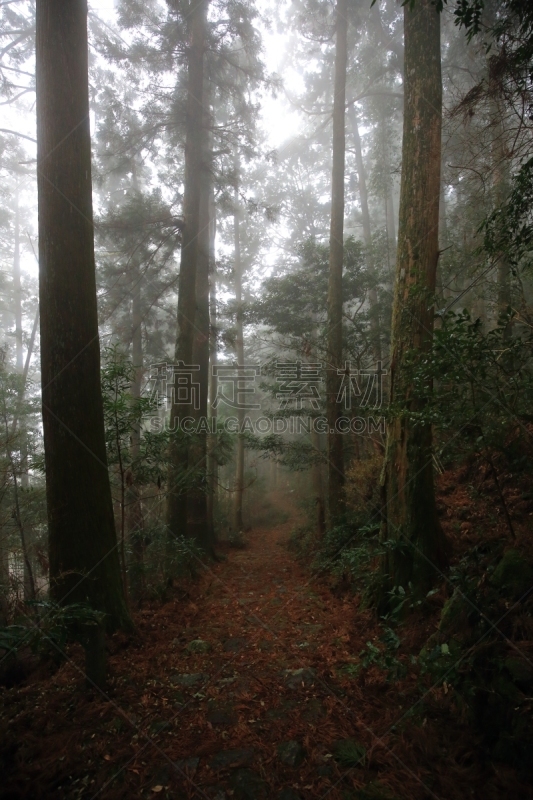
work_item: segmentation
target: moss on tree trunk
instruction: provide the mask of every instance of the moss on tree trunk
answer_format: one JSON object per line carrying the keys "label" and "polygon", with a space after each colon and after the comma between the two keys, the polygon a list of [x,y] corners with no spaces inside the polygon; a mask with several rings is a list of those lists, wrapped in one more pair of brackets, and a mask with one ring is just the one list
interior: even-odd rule
{"label": "moss on tree trunk", "polygon": [[384,501],[382,538],[395,543],[385,560],[385,589],[400,586],[424,590],[430,587],[438,571],[447,566],[446,545],[436,512],[432,458],[432,433],[430,425],[413,420],[413,415],[422,410],[422,402],[406,374],[407,365],[427,357],[433,334],[433,304],[438,256],[442,99],[440,48],[440,17],[430,0],[420,0],[412,10],[408,4],[404,9],[405,41],[405,102],[397,266],[393,311],[390,380],[391,403],[395,416],[389,422],[382,480]]}

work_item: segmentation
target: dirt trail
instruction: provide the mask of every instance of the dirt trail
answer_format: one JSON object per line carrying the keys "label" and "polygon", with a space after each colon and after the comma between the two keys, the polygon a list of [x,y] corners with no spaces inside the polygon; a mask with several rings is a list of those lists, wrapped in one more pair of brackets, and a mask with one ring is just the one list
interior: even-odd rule
{"label": "dirt trail", "polygon": [[4,749],[7,770],[0,797],[10,800],[17,798],[231,798],[235,800],[337,798],[401,798],[520,797],[516,787],[503,788],[505,777],[487,779],[460,743],[461,736],[451,731],[455,749],[427,724],[418,705],[412,718],[403,717],[418,693],[415,674],[408,674],[402,683],[389,683],[383,670],[369,668],[352,678],[341,669],[354,661],[367,641],[380,633],[370,613],[359,611],[353,597],[338,598],[300,566],[286,546],[291,522],[270,530],[255,530],[249,535],[246,549],[229,551],[227,559],[208,568],[187,598],[145,609],[138,617],[139,638],[131,642],[118,635],[112,642],[111,679],[108,697],[87,698],[81,689],[81,655],[73,648],[71,660],[49,679],[7,691],[1,724],[10,717]]}

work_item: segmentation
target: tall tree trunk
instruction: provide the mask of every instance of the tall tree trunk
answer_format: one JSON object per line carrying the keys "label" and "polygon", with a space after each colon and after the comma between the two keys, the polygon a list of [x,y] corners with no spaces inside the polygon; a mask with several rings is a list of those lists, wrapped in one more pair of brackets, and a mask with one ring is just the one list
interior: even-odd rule
{"label": "tall tree trunk", "polygon": [[210,220],[211,168],[209,155],[206,148],[200,177],[201,185],[199,243],[196,280],[196,300],[195,331],[193,347],[193,363],[199,366],[199,407],[194,414],[200,429],[195,434],[191,443],[189,454],[189,464],[196,474],[196,485],[190,492],[188,498],[188,532],[206,552],[213,553],[213,530],[209,522],[207,495],[208,491],[207,478],[207,426],[209,379],[209,340],[210,318],[209,295],[210,239]]}
{"label": "tall tree trunk", "polygon": [[[313,425],[313,417],[309,416],[309,421],[311,428],[310,439],[312,447],[315,453],[311,468],[311,482],[314,501],[316,529],[318,536],[322,537],[326,529],[326,504],[323,475],[322,462],[319,457],[322,453],[321,438],[318,432]],[[312,362],[317,363],[319,359],[317,348],[318,344],[314,345],[311,355]],[[320,330],[318,326],[314,332],[316,343],[318,343],[320,335]],[[276,462],[272,461],[271,463],[276,466]],[[318,319],[316,319],[317,324],[318,325]]]}
{"label": "tall tree trunk", "polygon": [[439,207],[439,247],[441,251],[447,248],[449,239],[448,234],[448,229],[446,207],[445,187],[443,179],[441,179],[440,184]]}
{"label": "tall tree trunk", "polygon": [[[489,87],[490,119],[492,130],[491,154],[493,165],[493,208],[501,208],[508,198],[510,185],[509,159],[506,153],[504,115],[501,84],[498,75],[498,63],[496,57],[492,57],[489,61]],[[511,303],[511,273],[509,261],[506,253],[502,252],[498,254],[497,277],[497,316],[507,313]],[[512,324],[508,323],[505,330],[505,337],[508,338],[512,332]]]}
{"label": "tall tree trunk", "polygon": [[17,471],[17,467],[13,459],[12,453],[8,450],[8,455],[12,472],[14,496],[14,510],[13,517],[18,528],[20,537],[24,568],[24,599],[34,601],[36,598],[36,590],[32,565],[30,559],[30,548],[27,539],[27,528],[25,528],[21,513]]}
{"label": "tall tree trunk", "polygon": [[[33,325],[24,366],[21,371],[16,410],[12,424],[11,431],[6,430],[7,441],[16,441],[17,429],[21,428],[18,438],[21,455],[18,465],[14,460],[11,447],[8,445],[8,454],[12,471],[15,507],[14,517],[19,531],[23,565],[23,587],[25,600],[34,600],[36,588],[33,570],[33,528],[25,522],[22,516],[19,500],[18,479],[20,474],[21,488],[27,489],[29,485],[27,466],[27,434],[22,409],[29,367],[34,344],[39,316],[37,312]],[[7,587],[9,583],[9,550],[6,538],[3,543],[6,549],[2,551],[0,545],[0,562],[4,558],[5,571],[5,581],[0,578],[0,583]],[[22,318],[21,312],[17,312],[17,316]],[[0,564],[0,576],[3,568]],[[17,367],[21,361],[17,359]]]}
{"label": "tall tree trunk", "polygon": [[21,282],[20,259],[20,218],[19,195],[19,184],[17,178],[15,193],[14,245],[13,268],[13,286],[15,318],[15,336],[16,358],[16,370],[20,375],[23,370],[23,342],[22,319],[22,295]]}
{"label": "tall tree trunk", "polygon": [[[132,567],[130,581],[131,594],[135,599],[140,596],[143,586],[144,552],[142,536],[143,528],[143,515],[141,491],[135,480],[135,472],[138,466],[140,456],[141,434],[141,425],[139,421],[134,424],[131,434],[131,457],[132,467],[126,475],[126,483],[127,535],[130,542],[132,557]],[[144,368],[142,333],[142,278],[138,266],[133,273],[134,284],[132,295],[132,332],[131,336],[132,352],[132,364],[134,368],[134,379],[131,386],[131,395],[134,401],[141,399]]]}
{"label": "tall tree trunk", "polygon": [[[314,498],[316,527],[317,532],[320,538],[324,534],[326,526],[325,523],[325,513],[324,490],[322,476],[322,467],[320,461],[317,460],[312,463],[311,473],[312,485]],[[319,433],[312,426],[311,431],[311,443],[313,448],[317,454],[321,452]]]}
{"label": "tall tree trunk", "polygon": [[[192,366],[195,316],[196,308],[196,277],[199,246],[201,182],[200,177],[202,168],[204,129],[203,96],[204,78],[204,56],[208,0],[193,0],[190,13],[191,29],[188,66],[187,102],[182,243],[178,291],[177,332],[175,355],[176,364],[182,363],[186,368]],[[188,468],[188,446],[182,437],[177,437],[170,449],[171,466],[169,470],[167,492],[167,524],[170,537],[187,535],[187,494],[181,483]],[[171,427],[178,428],[180,419],[191,414],[191,405],[179,403],[175,396],[170,415]]]}
{"label": "tall tree trunk", "polygon": [[[363,227],[363,237],[368,259],[370,275],[375,276],[375,267],[372,250],[372,238],[366,178],[366,172],[364,166],[361,143],[356,112],[352,103],[349,108],[349,115],[353,133],[357,168]],[[368,296],[370,307],[370,329],[372,340],[372,351],[376,362],[381,362],[381,335],[377,291],[375,286],[371,286]]]}
{"label": "tall tree trunk", "polygon": [[328,492],[330,525],[341,516],[345,509],[343,434],[337,430],[337,421],[342,412],[341,404],[337,402],[341,379],[338,372],[343,366],[343,332],[342,328],[343,292],[342,279],[343,271],[345,137],[345,102],[347,59],[347,0],[336,0],[336,42],[333,117],[332,180],[328,301],[327,362],[326,377],[326,406],[328,422]]}
{"label": "tall tree trunk", "polygon": [[[24,365],[23,352],[22,305],[21,271],[20,264],[20,223],[19,184],[17,179],[15,193],[14,246],[13,267],[13,284],[15,325],[16,370],[23,380]],[[15,491],[17,495],[17,506],[19,513],[18,523],[21,536],[21,545],[23,553],[24,574],[23,578],[24,590],[24,599],[29,600],[35,600],[35,584],[32,565],[33,547],[33,529],[30,525],[25,524],[18,501],[18,488],[17,484],[18,476],[14,472]],[[20,489],[25,490],[29,488],[28,465],[28,442],[26,424],[23,416],[20,421],[20,429],[18,440],[20,459],[18,466],[18,473],[20,477]],[[17,465],[13,462],[15,470]]]}
{"label": "tall tree trunk", "polygon": [[0,533],[0,627],[10,625],[10,606],[9,602],[10,592],[9,565],[9,551],[6,533]]}
{"label": "tall tree trunk", "polygon": [[[446,250],[448,246],[448,230],[446,212],[445,185],[442,179],[443,165],[443,160],[441,160],[441,175],[439,197],[439,251],[442,252]],[[445,286],[446,276],[443,280],[441,260],[439,259],[436,278],[436,292],[439,304],[444,302],[445,298],[450,297],[449,288]],[[441,320],[440,318],[434,321],[436,325],[440,325]]]}
{"label": "tall tree trunk", "polygon": [[[236,308],[236,354],[238,367],[244,367],[244,341],[242,295],[242,265],[239,224],[240,225],[239,185],[237,180],[234,196],[234,277]],[[243,517],[244,473],[245,460],[244,437],[239,433],[237,437],[234,494],[233,521],[234,532],[239,533],[244,528]],[[237,414],[240,428],[244,419],[244,410],[239,408]],[[238,166],[236,162],[237,176],[238,174]]]}
{"label": "tall tree trunk", "polygon": [[386,190],[385,206],[386,212],[387,237],[388,243],[388,252],[389,264],[391,271],[394,270],[396,263],[397,247],[395,223],[395,216],[394,203],[392,191],[392,187],[388,186]]}
{"label": "tall tree trunk", "polygon": [[270,472],[269,476],[270,490],[271,492],[277,491],[278,486],[277,485],[278,466],[277,462],[272,458],[269,463],[270,463]]}
{"label": "tall tree trunk", "polygon": [[[389,274],[391,281],[396,262],[396,238],[395,217],[392,182],[389,178],[386,183],[384,197],[384,210],[386,223],[387,239],[387,255]],[[382,155],[384,162],[384,171],[387,176],[391,176],[391,170],[389,148],[388,144],[389,136],[389,110],[383,103],[382,110],[382,115],[380,129],[383,145]]]}
{"label": "tall tree trunk", "polygon": [[436,513],[432,459],[432,434],[430,425],[412,421],[407,415],[422,410],[422,404],[403,373],[408,361],[425,359],[432,342],[433,322],[433,302],[439,246],[438,235],[441,152],[442,91],[440,50],[440,17],[430,0],[419,0],[414,8],[404,6],[405,54],[405,102],[397,272],[393,310],[390,388],[392,404],[403,406],[407,413],[398,415],[389,422],[382,480],[384,492],[384,521],[382,534],[385,540],[395,540],[399,545],[388,552],[384,567],[391,585],[427,589],[435,578],[437,570],[445,567],[447,562],[445,541]]}
{"label": "tall tree trunk", "polygon": [[24,365],[22,372],[22,378],[18,393],[17,402],[17,409],[16,414],[13,420],[11,432],[11,437],[14,437],[17,431],[19,425],[22,412],[22,405],[25,393],[30,362],[33,351],[39,319],[39,309],[37,311],[32,328]]}
{"label": "tall tree trunk", "polygon": [[106,612],[108,629],[131,626],[123,594],[106,454],[101,386],[94,251],[88,81],[87,0],[36,0],[37,155],[39,228],[39,282],[43,421],[49,537],[51,598],[59,602],[89,602],[93,608]]}
{"label": "tall tree trunk", "polygon": [[[209,312],[210,316],[209,329],[209,360],[210,364],[209,387],[209,409],[210,431],[216,430],[217,416],[217,410],[215,404],[218,389],[216,376],[213,368],[217,363],[217,331],[216,284],[217,276],[215,252],[216,220],[216,213],[213,182],[211,180],[209,199]],[[207,462],[208,484],[207,509],[209,525],[215,537],[215,515],[217,503],[218,485],[218,464],[216,455],[217,443],[217,434],[212,432],[208,435],[207,446]]]}

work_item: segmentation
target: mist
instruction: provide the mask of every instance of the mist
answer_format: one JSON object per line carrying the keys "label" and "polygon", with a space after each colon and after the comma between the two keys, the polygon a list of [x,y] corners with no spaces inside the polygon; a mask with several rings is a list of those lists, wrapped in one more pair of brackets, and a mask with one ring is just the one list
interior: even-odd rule
{"label": "mist", "polygon": [[532,587],[533,197],[532,100],[533,10],[527,0],[411,0],[251,0],[12,0],[0,3],[0,704],[2,798],[232,798],[237,799],[531,798]]}

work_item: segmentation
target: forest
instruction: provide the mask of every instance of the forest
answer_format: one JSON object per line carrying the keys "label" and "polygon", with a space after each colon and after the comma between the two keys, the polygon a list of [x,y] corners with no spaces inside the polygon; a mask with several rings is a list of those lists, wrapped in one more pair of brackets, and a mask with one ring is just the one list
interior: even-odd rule
{"label": "forest", "polygon": [[227,800],[533,800],[533,3],[523,0],[0,0],[0,800]]}

